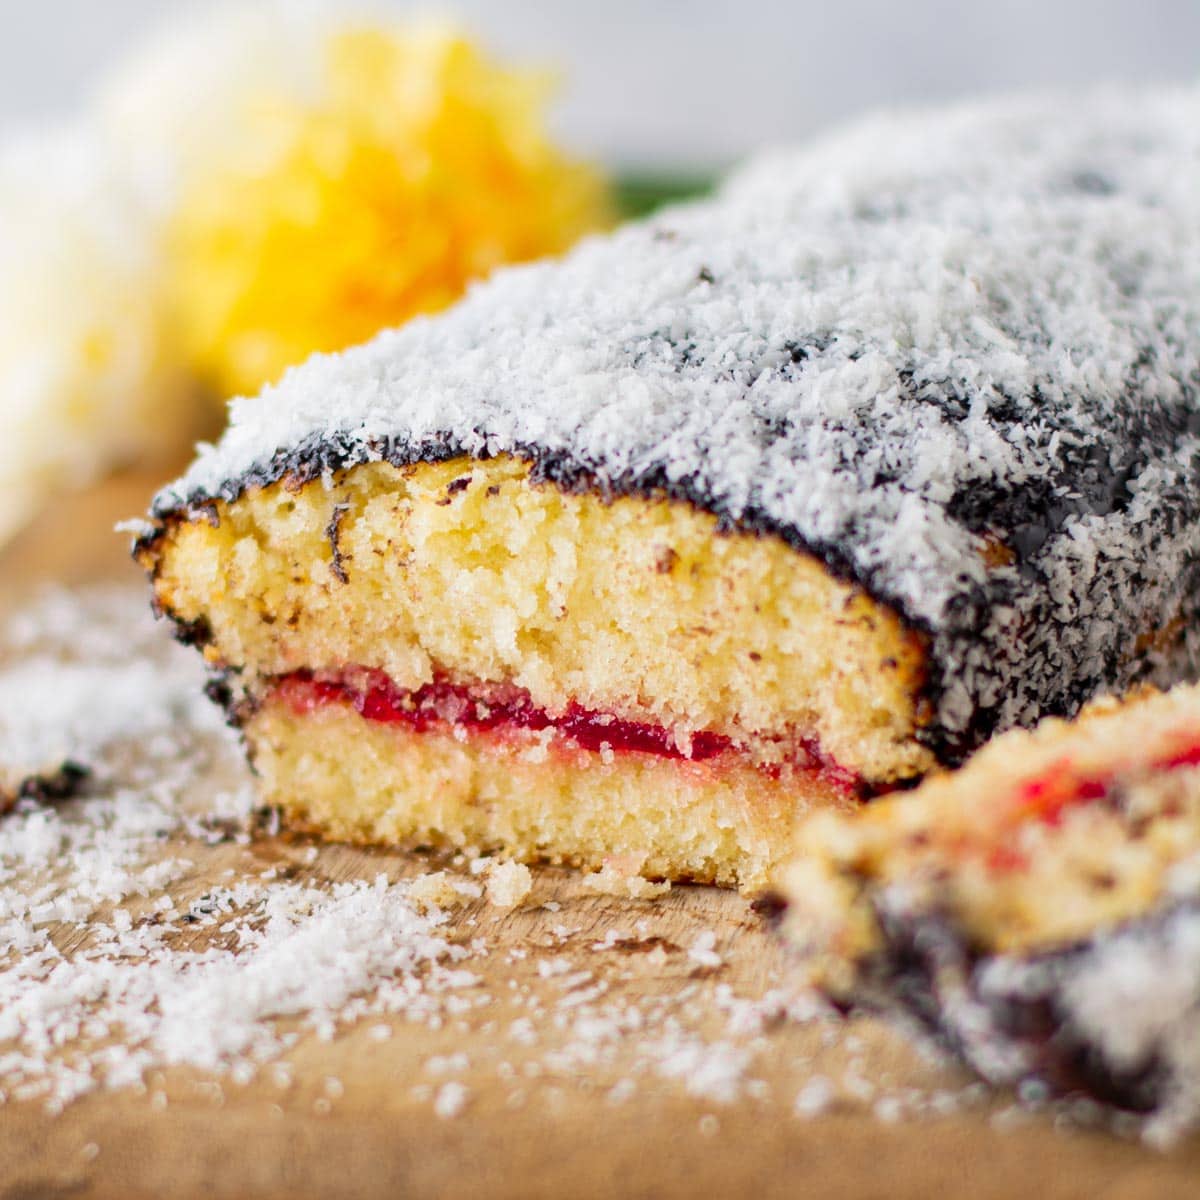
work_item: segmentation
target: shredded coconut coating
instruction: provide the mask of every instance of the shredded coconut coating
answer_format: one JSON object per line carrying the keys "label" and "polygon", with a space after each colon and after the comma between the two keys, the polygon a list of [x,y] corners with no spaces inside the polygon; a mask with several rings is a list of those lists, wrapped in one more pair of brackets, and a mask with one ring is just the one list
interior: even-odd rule
{"label": "shredded coconut coating", "polygon": [[559,486],[680,497],[721,516],[730,528],[770,532],[814,553],[930,635],[932,721],[924,736],[949,761],[1000,728],[1074,710],[1089,697],[1159,668],[1159,679],[1189,674],[1197,655],[1196,635],[1172,632],[1156,664],[1135,639],[1188,619],[1197,606],[1200,333],[1200,89],[1118,91],[1022,98],[930,112],[876,117],[805,148],[761,159],[736,174],[717,198],[587,242],[563,260],[502,272],[442,317],[418,320],[347,354],[315,358],[256,400],[234,401],[228,433],[155,501],[160,520],[293,471],[309,477],[362,462],[518,453]]}
{"label": "shredded coconut coating", "polygon": [[[938,984],[945,1007],[945,1030],[982,1074],[996,1083],[1012,1083],[1049,1074],[1062,1086],[1084,1087],[1148,1111],[1152,1117],[1144,1132],[1148,1140],[1169,1144],[1200,1120],[1200,909],[1192,895],[1145,918],[1049,954],[1030,957],[1002,955],[982,959],[960,980],[948,960]],[[1039,1045],[1037,1019],[1047,1023]],[[938,937],[932,928],[926,931],[926,944]]]}

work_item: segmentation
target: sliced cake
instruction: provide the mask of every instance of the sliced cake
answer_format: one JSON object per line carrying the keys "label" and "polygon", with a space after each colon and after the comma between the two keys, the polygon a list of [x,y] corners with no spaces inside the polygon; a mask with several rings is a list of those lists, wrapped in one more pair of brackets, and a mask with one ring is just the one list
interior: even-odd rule
{"label": "sliced cake", "polygon": [[795,857],[780,875],[784,931],[799,950],[811,980],[842,1002],[905,1009],[938,1035],[986,1077],[1002,1084],[1034,1080],[1058,1092],[1081,1091],[1137,1110],[1200,1100],[1200,690],[1193,686],[1092,705],[1075,723],[1054,720],[997,738],[960,770],[931,779],[914,792],[880,798],[850,818],[818,813],[800,824]]}
{"label": "sliced cake", "polygon": [[811,807],[845,808],[957,760],[999,729],[1074,711],[1096,693],[1148,677],[1173,681],[1195,670],[1200,568],[1197,381],[1200,377],[1200,92],[1097,94],[875,119],[807,149],[747,167],[714,199],[584,243],[563,260],[502,272],[445,315],[416,321],[344,355],[315,358],[257,399],[235,401],[227,434],[159,497],[135,552],[152,576],[157,605],[205,652],[271,801],[298,823],[343,839],[464,844],[660,877],[759,886],[787,850],[795,815]]}

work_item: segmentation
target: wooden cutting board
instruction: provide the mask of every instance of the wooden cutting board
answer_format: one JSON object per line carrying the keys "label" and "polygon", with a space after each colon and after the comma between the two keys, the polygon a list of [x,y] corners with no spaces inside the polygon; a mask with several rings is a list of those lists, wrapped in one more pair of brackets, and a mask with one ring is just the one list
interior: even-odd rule
{"label": "wooden cutting board", "polygon": [[[455,912],[457,931],[485,941],[488,952],[472,962],[493,1002],[435,1029],[398,1020],[385,1042],[356,1027],[327,1042],[306,1035],[288,1056],[288,1080],[267,1072],[243,1087],[178,1069],[148,1081],[147,1090],[91,1094],[53,1116],[31,1101],[0,1106],[0,1200],[47,1200],[51,1197],[472,1197],[852,1197],[1088,1197],[1108,1200],[1200,1196],[1200,1137],[1164,1155],[1106,1133],[1066,1127],[1047,1113],[999,1121],[1011,1098],[954,1106],[971,1081],[957,1070],[922,1056],[892,1030],[875,1021],[797,1023],[771,1020],[738,1043],[752,1059],[739,1098],[726,1102],[689,1091],[686,1071],[678,1080],[644,1069],[645,1041],[636,1036],[591,1067],[554,1067],[555,1014],[564,1010],[563,968],[604,982],[608,995],[675,1020],[715,1043],[727,1039],[722,997],[754,1002],[786,979],[786,966],[761,920],[737,894],[683,887],[654,902],[585,894],[569,871],[537,871],[532,903],[509,912],[476,900]],[[143,510],[152,481],[128,476],[62,502],[0,556],[0,607],[20,600],[39,581],[83,582],[136,576],[112,522]],[[325,881],[418,874],[432,867],[422,856],[323,846],[312,859],[308,845],[282,836],[243,845],[189,846],[195,869],[172,889],[186,900],[224,876],[283,864],[298,877]],[[434,1112],[432,1056],[465,1055],[455,1074],[469,1097],[461,1112],[447,1119]],[[902,1094],[909,1087],[949,1113],[887,1122],[874,1112],[879,1097]],[[795,1097],[816,1074],[832,1082],[837,1099],[816,1117],[796,1116]],[[539,1045],[529,1046],[504,1036],[512,1021],[538,1012]],[[687,954],[708,929],[716,933],[717,966]],[[538,970],[554,958],[558,974]],[[619,942],[600,950],[611,930]]]}

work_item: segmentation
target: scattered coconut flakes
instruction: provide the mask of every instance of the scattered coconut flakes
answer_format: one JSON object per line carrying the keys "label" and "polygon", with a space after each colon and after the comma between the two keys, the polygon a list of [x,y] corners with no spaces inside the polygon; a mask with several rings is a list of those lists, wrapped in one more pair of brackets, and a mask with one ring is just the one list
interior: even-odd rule
{"label": "scattered coconut flakes", "polygon": [[466,1106],[469,1098],[468,1089],[458,1081],[451,1081],[444,1084],[438,1089],[434,1102],[434,1112],[439,1118],[448,1119],[458,1116]]}
{"label": "scattered coconut flakes", "polygon": [[522,1045],[529,1046],[535,1045],[539,1039],[531,1019],[523,1017],[513,1021],[509,1029],[510,1038]]}
{"label": "scattered coconut flakes", "polygon": [[680,1080],[690,1095],[720,1103],[733,1103],[741,1093],[752,1054],[747,1048],[723,1041],[708,1043],[697,1037],[675,1033],[651,1047],[655,1071],[664,1078]]}
{"label": "scattered coconut flakes", "polygon": [[835,1098],[835,1090],[832,1084],[826,1077],[818,1075],[808,1080],[803,1086],[796,1098],[794,1109],[797,1116],[808,1119],[821,1115],[831,1107]]}
{"label": "scattered coconut flakes", "polygon": [[464,1071],[468,1069],[470,1065],[469,1057],[464,1053],[458,1052],[450,1055],[435,1055],[426,1060],[424,1067],[427,1072],[437,1075]]}
{"label": "scattered coconut flakes", "polygon": [[[162,848],[208,832],[203,817],[188,808],[195,777],[222,755],[235,786],[206,798],[223,822],[249,823],[256,804],[240,755],[214,707],[202,699],[196,663],[146,617],[140,588],[45,592],[0,631],[0,723],[6,752],[18,745],[21,722],[47,725],[38,736],[93,769],[87,797],[50,807],[24,801],[0,823],[0,1090],[18,1099],[42,1098],[53,1111],[95,1088],[135,1085],[153,1068],[183,1064],[247,1081],[258,1067],[284,1054],[297,1035],[280,1032],[275,1019],[292,1016],[323,1037],[372,1012],[422,1018],[441,1007],[440,995],[471,985],[475,976],[453,966],[470,952],[447,942],[438,929],[448,919],[442,909],[418,908],[408,883],[389,883],[385,876],[321,886],[282,880],[275,871],[231,880],[180,906],[164,890],[193,871],[190,859],[162,854]],[[53,939],[56,928],[73,929],[69,954]],[[159,1087],[152,1103],[168,1101]]]}
{"label": "scattered coconut flakes", "polygon": [[717,936],[714,930],[706,930],[698,934],[688,952],[688,959],[704,968],[717,968],[723,965],[723,959],[715,950]]}
{"label": "scattered coconut flakes", "polygon": [[195,742],[196,736],[231,740],[219,711],[203,696],[204,670],[194,656],[165,637],[145,609],[144,599],[128,587],[103,586],[87,589],[82,604],[66,589],[46,588],[8,621],[0,635],[0,655],[6,663],[0,674],[0,795],[16,796],[46,783],[50,794],[68,792],[90,774],[93,787],[111,779],[119,749],[145,743],[152,763],[164,745]]}
{"label": "scattered coconut flakes", "polygon": [[653,899],[667,894],[672,887],[669,881],[656,882],[648,880],[636,874],[626,874],[618,871],[610,866],[605,866],[600,871],[584,875],[580,883],[585,890],[598,894],[616,896],[635,899]]}
{"label": "scattered coconut flakes", "polygon": [[513,861],[493,861],[486,874],[486,891],[489,901],[496,906],[509,908],[515,907],[523,903],[531,892],[533,883],[531,872],[525,864]]}

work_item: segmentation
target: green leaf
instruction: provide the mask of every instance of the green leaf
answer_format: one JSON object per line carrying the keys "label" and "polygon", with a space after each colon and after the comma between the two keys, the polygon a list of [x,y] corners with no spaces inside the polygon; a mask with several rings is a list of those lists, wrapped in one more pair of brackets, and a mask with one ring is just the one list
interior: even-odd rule
{"label": "green leaf", "polygon": [[714,174],[691,173],[661,174],[630,172],[616,175],[615,191],[620,213],[626,220],[644,216],[667,204],[693,199],[706,195],[713,189],[718,177]]}

